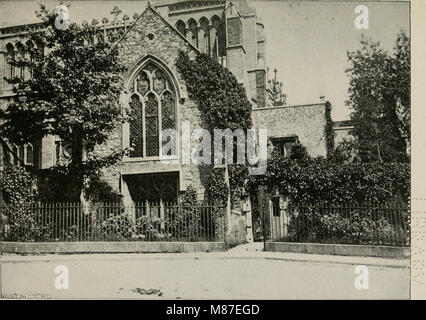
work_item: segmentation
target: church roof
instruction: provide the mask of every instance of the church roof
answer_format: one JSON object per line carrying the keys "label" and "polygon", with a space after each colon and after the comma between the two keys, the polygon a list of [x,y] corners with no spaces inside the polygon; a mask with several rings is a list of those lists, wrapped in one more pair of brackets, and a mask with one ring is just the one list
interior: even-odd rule
{"label": "church roof", "polygon": [[199,49],[195,46],[183,35],[172,25],[158,12],[148,3],[147,7],[144,11],[129,27],[120,39],[114,44],[113,48],[117,46],[126,36],[127,34],[137,23],[146,13],[149,9],[150,10],[156,15],[168,26],[180,37],[185,41],[195,50],[199,53]]}

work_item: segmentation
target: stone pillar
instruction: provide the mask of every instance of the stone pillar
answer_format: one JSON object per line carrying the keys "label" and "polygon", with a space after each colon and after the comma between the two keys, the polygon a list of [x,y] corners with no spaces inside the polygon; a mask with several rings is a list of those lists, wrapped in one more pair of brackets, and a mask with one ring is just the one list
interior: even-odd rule
{"label": "stone pillar", "polygon": [[209,31],[207,30],[205,30],[200,27],[198,31],[199,49],[202,53],[209,54],[209,45],[208,41],[209,35]]}
{"label": "stone pillar", "polygon": [[48,169],[55,165],[56,152],[55,143],[55,137],[52,135],[48,135],[44,137],[43,137],[41,141],[40,163],[40,169]]}
{"label": "stone pillar", "polygon": [[218,53],[218,44],[216,39],[217,33],[216,29],[211,25],[209,25],[209,55],[212,57],[216,57],[217,59]]}
{"label": "stone pillar", "polygon": [[200,39],[201,39],[200,35],[201,27],[199,26],[197,26],[195,30],[195,46],[200,49],[201,53],[202,52],[200,44]]}
{"label": "stone pillar", "polygon": [[289,220],[288,209],[288,199],[284,195],[280,195],[280,216],[281,230],[281,234],[283,237],[287,237],[288,235]]}
{"label": "stone pillar", "polygon": [[185,27],[185,36],[191,43],[191,38],[192,32],[189,31],[191,30],[187,27]]}
{"label": "stone pillar", "polygon": [[7,51],[1,51],[0,49],[0,90],[5,90],[6,86],[6,80],[4,79],[6,76],[7,63],[6,59]]}
{"label": "stone pillar", "polygon": [[253,242],[253,234],[252,215],[252,211],[251,200],[249,196],[245,196],[241,201],[242,201],[242,210],[246,217],[246,239],[249,243]]}
{"label": "stone pillar", "polygon": [[[231,196],[229,191],[228,194],[226,203],[225,220],[226,231],[225,234],[225,243],[228,244],[230,239],[231,239],[232,234],[232,230],[231,209]],[[228,190],[230,190],[229,177],[228,167],[226,163],[225,165],[225,170],[224,175],[225,183],[227,184]]]}
{"label": "stone pillar", "polygon": [[126,181],[122,175],[120,175],[120,182],[121,189],[120,191],[122,195],[122,199],[123,205],[125,209],[125,213],[128,214],[134,221],[136,218],[136,214],[135,205],[130,193],[127,182]]}

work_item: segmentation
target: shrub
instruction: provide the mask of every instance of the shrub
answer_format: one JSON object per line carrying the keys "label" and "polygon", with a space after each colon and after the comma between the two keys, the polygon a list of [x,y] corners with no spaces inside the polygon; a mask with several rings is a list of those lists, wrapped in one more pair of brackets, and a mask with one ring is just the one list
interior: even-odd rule
{"label": "shrub", "polygon": [[289,241],[310,242],[343,243],[351,244],[376,245],[409,245],[409,236],[408,231],[404,231],[403,222],[391,222],[383,216],[384,212],[379,210],[375,213],[371,210],[361,211],[356,209],[349,211],[339,210],[339,212],[324,212],[319,208],[310,207],[304,208],[303,212],[293,211],[290,216],[289,231]]}
{"label": "shrub", "polygon": [[267,171],[264,176],[250,176],[248,186],[252,194],[256,194],[257,186],[267,186],[269,191],[276,188],[296,203],[360,203],[364,202],[379,203],[397,200],[407,202],[410,195],[410,165],[405,163],[382,163],[378,162],[368,163],[339,163],[326,159],[319,158],[299,161],[274,155],[268,162]]}
{"label": "shrub", "polygon": [[42,225],[38,222],[34,214],[32,207],[25,206],[17,207],[15,206],[6,208],[4,214],[6,218],[5,224],[5,228],[2,232],[1,238],[7,241],[27,242],[42,241],[50,240],[50,228],[48,224]]}
{"label": "shrub", "polygon": [[123,214],[118,215],[111,215],[95,227],[98,239],[102,239],[106,241],[123,241],[127,240],[129,241],[134,238],[135,230],[135,225],[133,219],[129,215]]}
{"label": "shrub", "polygon": [[[156,241],[163,241],[169,239],[171,236],[171,234],[166,233],[164,229],[167,229],[165,225],[163,220],[159,218],[144,216],[140,216],[142,217],[137,218],[135,224],[135,232],[133,236],[133,240]],[[164,228],[161,228],[163,224]]]}

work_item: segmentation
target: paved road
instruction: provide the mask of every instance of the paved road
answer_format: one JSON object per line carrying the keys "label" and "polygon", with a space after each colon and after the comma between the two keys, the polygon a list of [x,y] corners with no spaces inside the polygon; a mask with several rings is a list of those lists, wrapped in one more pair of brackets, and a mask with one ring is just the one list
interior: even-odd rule
{"label": "paved road", "polygon": [[[140,298],[197,299],[364,299],[409,299],[409,269],[406,262],[402,262],[369,258],[347,258],[331,256],[322,256],[319,260],[312,255],[294,254],[290,258],[284,254],[242,253],[237,250],[226,253],[186,254],[123,254],[47,256],[26,257],[18,256],[2,256],[2,265],[1,269],[3,297],[98,298]],[[354,283],[356,277],[355,270],[357,263],[367,265],[369,274],[369,290],[356,290]],[[69,271],[69,290],[57,290],[54,285],[56,275],[54,271],[58,265],[66,265]]]}

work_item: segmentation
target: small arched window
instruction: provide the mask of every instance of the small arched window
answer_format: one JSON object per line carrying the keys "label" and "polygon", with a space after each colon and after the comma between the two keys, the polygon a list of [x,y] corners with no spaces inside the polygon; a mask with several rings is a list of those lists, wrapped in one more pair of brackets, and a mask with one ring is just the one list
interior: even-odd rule
{"label": "small arched window", "polygon": [[188,23],[188,32],[187,37],[191,43],[192,44],[196,47],[198,47],[198,32],[197,23],[194,19],[190,19]]}
{"label": "small arched window", "polygon": [[[33,51],[34,49],[34,45],[32,41],[30,40],[29,39],[26,43],[26,54],[29,61],[31,64],[34,60],[34,55]],[[32,66],[31,66],[27,69],[26,73],[27,77],[32,78],[33,74],[32,70]]]}
{"label": "small arched window", "polygon": [[[16,47],[17,47],[18,57],[18,59],[21,63],[22,62],[25,60],[25,49],[23,44],[19,42]],[[22,79],[24,79],[25,72],[25,68],[24,65],[21,64],[19,67],[19,77]]]}
{"label": "small arched window", "polygon": [[7,58],[8,68],[7,72],[8,71],[7,77],[10,79],[14,78],[15,74],[15,68],[14,64],[15,60],[15,55],[14,46],[10,43],[9,42],[6,46]]}
{"label": "small arched window", "polygon": [[184,22],[180,20],[176,23],[176,28],[184,37],[185,35],[185,30],[186,26]]}
{"label": "small arched window", "polygon": [[[141,157],[156,157],[160,156],[161,149],[168,141],[162,141],[162,131],[169,129],[176,129],[176,94],[173,86],[164,71],[153,64],[150,63],[141,69],[134,79],[132,85],[132,95],[129,103],[131,115],[129,124],[130,126],[130,146],[133,148],[129,156],[134,158]],[[166,155],[176,155],[176,150],[169,150]]]}
{"label": "small arched window", "polygon": [[207,18],[203,17],[202,17],[199,22],[200,26],[199,37],[199,48],[202,53],[208,53],[209,51],[209,22]]}

